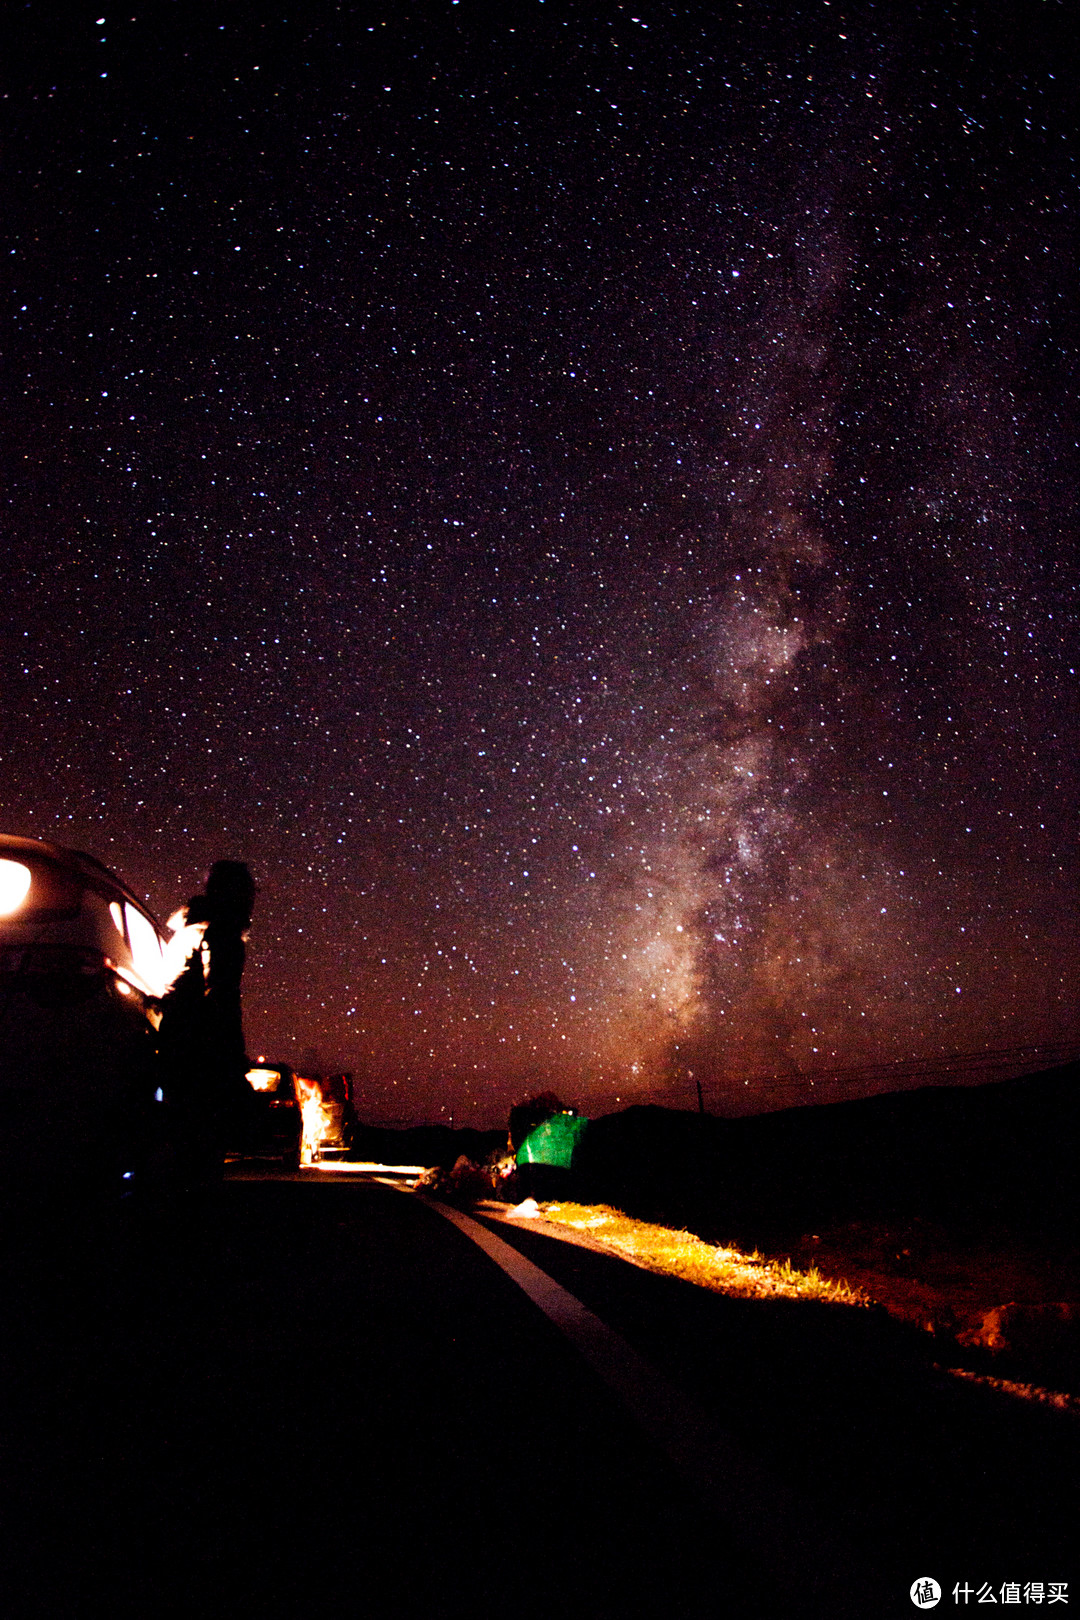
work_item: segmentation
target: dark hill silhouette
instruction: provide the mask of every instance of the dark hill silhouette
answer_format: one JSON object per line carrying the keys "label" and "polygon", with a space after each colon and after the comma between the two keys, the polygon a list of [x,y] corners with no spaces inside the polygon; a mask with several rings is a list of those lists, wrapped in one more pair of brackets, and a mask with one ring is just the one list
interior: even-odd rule
{"label": "dark hill silhouette", "polygon": [[[970,1087],[930,1087],[730,1119],[645,1104],[592,1120],[575,1162],[573,1197],[612,1204],[632,1215],[689,1228],[705,1238],[769,1247],[800,1233],[847,1221],[923,1218],[963,1231],[1003,1230],[1062,1248],[1079,1237],[1075,1170],[1080,1142],[1080,1064],[1075,1063],[1029,1076]],[[387,1163],[451,1166],[461,1153],[477,1162],[506,1142],[503,1132],[431,1126],[404,1130],[359,1126],[350,1156]]]}
{"label": "dark hill silhouette", "polygon": [[972,1087],[931,1087],[729,1120],[651,1106],[634,1107],[593,1121],[580,1152],[577,1194],[588,1202],[608,1202],[635,1216],[688,1227],[703,1237],[769,1246],[795,1233],[845,1221],[921,1217],[962,1229],[1002,1227],[1059,1245],[1077,1239],[1076,1166],[1080,1109],[1080,1065],[1072,1064],[1027,1077]]}

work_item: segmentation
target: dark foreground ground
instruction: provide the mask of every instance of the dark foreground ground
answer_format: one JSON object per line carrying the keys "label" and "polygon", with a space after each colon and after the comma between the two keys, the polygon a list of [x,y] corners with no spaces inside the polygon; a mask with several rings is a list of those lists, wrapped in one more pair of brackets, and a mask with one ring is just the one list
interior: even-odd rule
{"label": "dark foreground ground", "polygon": [[[1034,1411],[935,1374],[921,1338],[878,1314],[726,1300],[533,1232],[497,1228],[705,1406],[808,1511],[784,1531],[789,1567],[806,1565],[805,1593],[777,1590],[768,1553],[768,1495],[757,1504],[765,1533],[749,1545],[645,1436],[552,1325],[478,1249],[419,1199],[350,1176],[232,1180],[201,1205],[107,1221],[5,1226],[3,1359],[4,1615],[343,1614],[675,1616],[900,1615],[915,1612],[906,1594],[915,1577],[934,1574],[950,1594],[954,1582],[1070,1581],[1078,1431],[1067,1415]],[[854,1564],[870,1570],[874,1596],[851,1607]],[[830,1527],[827,1553],[813,1526]]]}

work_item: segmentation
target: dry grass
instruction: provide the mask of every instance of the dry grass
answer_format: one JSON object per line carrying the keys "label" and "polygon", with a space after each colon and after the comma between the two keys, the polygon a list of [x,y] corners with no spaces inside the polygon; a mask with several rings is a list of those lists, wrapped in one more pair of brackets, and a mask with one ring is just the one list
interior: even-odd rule
{"label": "dry grass", "polygon": [[1058,1410],[1068,1412],[1072,1417],[1080,1418],[1080,1398],[1067,1392],[1052,1390],[1036,1385],[999,1378],[957,1367],[944,1369],[950,1376],[990,1388],[1027,1402],[1051,1407]]}
{"label": "dry grass", "polygon": [[596,1244],[653,1271],[676,1276],[721,1293],[751,1298],[777,1297],[811,1299],[848,1305],[868,1305],[868,1297],[845,1281],[826,1278],[815,1267],[803,1272],[794,1268],[789,1261],[770,1260],[754,1252],[748,1255],[736,1248],[712,1246],[685,1230],[678,1231],[633,1219],[608,1206],[587,1206],[571,1203],[545,1203],[541,1209],[545,1220],[582,1231]]}

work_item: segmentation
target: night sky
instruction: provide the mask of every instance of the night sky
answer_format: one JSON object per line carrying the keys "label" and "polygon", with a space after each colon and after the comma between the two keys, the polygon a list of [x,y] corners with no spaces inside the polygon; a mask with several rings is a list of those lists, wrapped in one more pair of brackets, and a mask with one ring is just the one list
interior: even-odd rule
{"label": "night sky", "polygon": [[1080,1045],[1077,907],[1078,641],[1075,115],[1068,69],[1076,13],[1067,3],[622,5],[569,0],[245,7],[11,7],[0,110],[3,367],[0,827],[93,851],[168,916],[220,856],[249,860],[260,886],[245,992],[249,1051],[355,1071],[366,1117],[498,1122],[510,1100],[549,1085],[587,1110],[652,1099],[735,1111],[871,1089],[881,1081],[830,1073],[892,1063],[931,1072],[957,1055]]}

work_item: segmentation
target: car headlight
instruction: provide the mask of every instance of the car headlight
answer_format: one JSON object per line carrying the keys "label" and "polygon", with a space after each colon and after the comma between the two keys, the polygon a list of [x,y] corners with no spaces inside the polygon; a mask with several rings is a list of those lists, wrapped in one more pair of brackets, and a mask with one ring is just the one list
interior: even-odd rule
{"label": "car headlight", "polygon": [[22,863],[8,859],[0,859],[0,916],[10,916],[22,906],[30,889],[31,879],[30,869]]}

